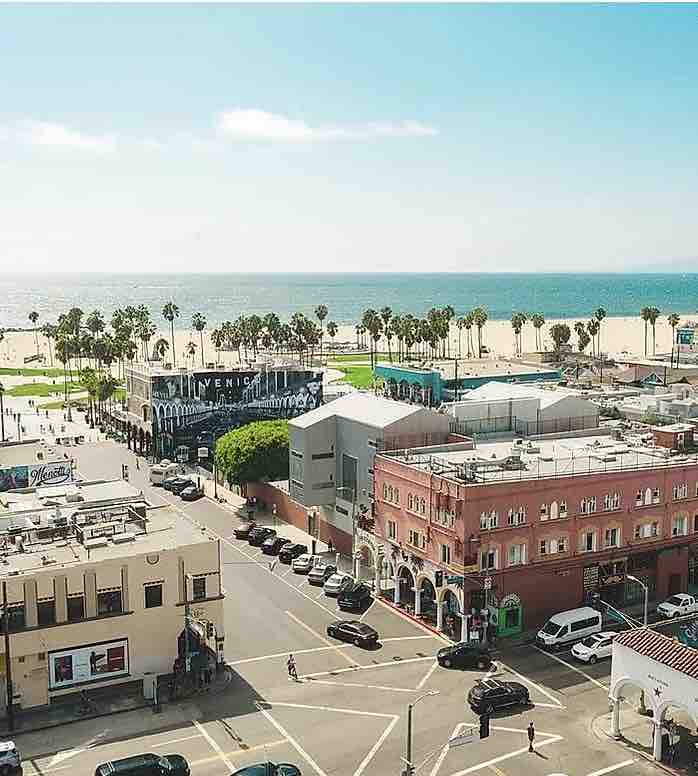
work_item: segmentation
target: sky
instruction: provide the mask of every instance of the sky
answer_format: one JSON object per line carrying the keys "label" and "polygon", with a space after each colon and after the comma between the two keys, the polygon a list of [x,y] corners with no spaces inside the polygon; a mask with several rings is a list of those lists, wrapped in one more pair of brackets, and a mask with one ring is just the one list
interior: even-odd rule
{"label": "sky", "polygon": [[698,199],[698,46],[698,17],[692,5],[86,5],[0,5],[0,271],[60,271],[678,271],[695,270]]}

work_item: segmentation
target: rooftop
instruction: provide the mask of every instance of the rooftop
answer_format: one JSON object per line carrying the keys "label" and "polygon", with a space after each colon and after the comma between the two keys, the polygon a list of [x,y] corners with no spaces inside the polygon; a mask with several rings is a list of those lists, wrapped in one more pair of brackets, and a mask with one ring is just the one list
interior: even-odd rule
{"label": "rooftop", "polygon": [[541,374],[557,373],[556,369],[545,365],[500,359],[459,359],[456,366],[456,360],[436,361],[424,361],[418,364],[394,364],[382,362],[378,366],[385,368],[394,368],[402,371],[429,372],[437,371],[443,380],[463,379],[468,378],[490,376]]}
{"label": "rooftop", "polygon": [[425,410],[423,406],[388,399],[361,392],[354,392],[328,403],[289,421],[290,426],[298,428],[307,428],[316,423],[332,417],[337,417],[362,423],[362,424],[378,428],[385,428],[398,421]]}
{"label": "rooftop", "polygon": [[74,508],[91,504],[128,499],[143,499],[142,492],[121,478],[116,480],[70,483],[52,486],[0,493],[0,515],[35,510],[55,510],[56,506],[66,506]]}
{"label": "rooftop", "polygon": [[668,450],[654,446],[652,440],[641,436],[616,439],[608,435],[597,434],[570,438],[563,436],[541,440],[525,440],[511,436],[504,440],[479,442],[472,450],[465,444],[446,445],[435,449],[425,448],[384,453],[387,457],[462,483],[474,485],[500,481],[523,480],[675,466],[698,463],[698,455],[671,455]]}
{"label": "rooftop", "polygon": [[643,628],[637,628],[618,633],[614,639],[614,643],[631,649],[637,653],[698,680],[698,650],[684,645],[673,639],[661,633]]}
{"label": "rooftop", "polygon": [[545,389],[528,384],[520,384],[492,381],[470,391],[463,398],[464,402],[482,400],[488,401],[507,400],[521,398],[534,398],[538,400],[541,409],[551,406],[569,397],[570,393],[556,390],[553,388]]}
{"label": "rooftop", "polygon": [[64,527],[38,528],[34,526],[5,537],[0,543],[0,577],[24,575],[49,568],[54,571],[59,568],[65,569],[79,565],[176,549],[177,547],[210,541],[208,534],[182,518],[176,510],[169,506],[149,509],[145,518],[124,506],[94,515],[78,515]]}
{"label": "rooftop", "polygon": [[7,468],[48,462],[63,459],[62,455],[53,447],[38,439],[33,439],[20,442],[10,442],[0,443],[0,468]]}

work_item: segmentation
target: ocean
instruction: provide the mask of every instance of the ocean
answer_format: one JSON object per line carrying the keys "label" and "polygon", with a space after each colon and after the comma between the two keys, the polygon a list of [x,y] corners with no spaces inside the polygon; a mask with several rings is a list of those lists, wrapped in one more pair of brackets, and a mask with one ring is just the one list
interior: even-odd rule
{"label": "ocean", "polygon": [[689,313],[695,310],[698,274],[498,274],[484,273],[450,274],[316,274],[113,274],[87,274],[0,274],[0,328],[29,328],[28,312],[37,310],[40,324],[57,319],[57,315],[76,305],[86,312],[100,308],[108,317],[114,308],[142,304],[150,308],[155,322],[162,324],[160,312],[164,303],[172,299],[180,308],[180,326],[187,327],[193,312],[202,312],[211,327],[244,314],[275,312],[285,321],[297,310],[310,315],[320,302],[329,307],[329,319],[341,324],[355,322],[365,308],[390,306],[393,311],[421,316],[431,307],[451,304],[458,315],[476,306],[485,306],[491,319],[509,319],[513,311],[540,312],[548,318],[585,318],[602,306],[609,316],[637,316],[643,306],[656,306],[663,312]]}

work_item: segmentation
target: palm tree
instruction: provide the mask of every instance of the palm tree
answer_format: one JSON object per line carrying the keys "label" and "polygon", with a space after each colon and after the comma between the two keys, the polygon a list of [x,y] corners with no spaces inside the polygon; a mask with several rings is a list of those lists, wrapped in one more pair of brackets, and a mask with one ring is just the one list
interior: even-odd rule
{"label": "palm tree", "polygon": [[155,343],[153,352],[155,358],[164,361],[164,358],[170,346],[169,342],[165,338],[160,338]]}
{"label": "palm tree", "polygon": [[648,318],[649,322],[652,327],[653,337],[653,355],[657,354],[656,353],[656,321],[658,320],[661,311],[656,307],[650,307],[648,310]]}
{"label": "palm tree", "polygon": [[578,320],[574,325],[574,330],[578,337],[578,349],[580,353],[583,353],[590,341],[590,338],[584,323]]}
{"label": "palm tree", "polygon": [[644,353],[647,357],[647,341],[648,325],[650,317],[650,307],[644,307],[640,312],[640,316],[644,323]]}
{"label": "palm tree", "polygon": [[194,359],[197,347],[196,343],[189,341],[185,347],[185,355],[189,358],[191,358],[192,368],[194,365]]}
{"label": "palm tree", "polygon": [[678,351],[678,342],[676,339],[676,328],[680,321],[680,316],[676,313],[670,313],[667,317],[668,322],[672,330],[672,364],[673,362],[674,345],[676,345]]}
{"label": "palm tree", "polygon": [[536,342],[536,350],[542,350],[541,334],[541,330],[545,323],[545,317],[540,313],[533,313],[531,316],[531,321],[533,325],[535,330]]}
{"label": "palm tree", "polygon": [[201,313],[197,312],[192,315],[192,327],[200,334],[201,354],[201,360],[202,368],[204,365],[204,355],[203,332],[207,322],[205,317]]}
{"label": "palm tree", "polygon": [[328,309],[326,305],[320,303],[315,309],[315,315],[318,319],[320,323],[320,360],[322,363],[322,341],[324,334],[324,321],[328,314]]}
{"label": "palm tree", "polygon": [[336,322],[331,320],[327,325],[327,332],[331,339],[334,346],[334,338],[338,331],[338,327]]}
{"label": "palm tree", "polygon": [[599,353],[598,344],[598,340],[594,338],[596,338],[599,332],[600,328],[600,324],[598,320],[594,316],[587,324],[587,331],[589,336],[591,340],[592,348],[592,357],[596,357]]}
{"label": "palm tree", "polygon": [[458,330],[458,358],[460,359],[462,356],[462,346],[461,342],[462,338],[462,330],[465,326],[466,322],[465,316],[461,316],[456,319],[456,326]]}
{"label": "palm tree", "polygon": [[466,337],[468,352],[468,359],[472,356],[474,349],[472,339],[472,328],[474,324],[474,319],[473,312],[471,311],[464,316],[465,321],[464,326],[466,330]]}
{"label": "palm tree", "polygon": [[488,319],[487,311],[481,307],[476,307],[473,311],[473,322],[477,329],[478,339],[478,353],[477,357],[480,358],[482,354],[482,331]]}
{"label": "palm tree", "polygon": [[41,331],[42,335],[46,338],[48,346],[50,361],[50,366],[53,366],[53,355],[51,343],[52,340],[55,339],[57,332],[57,327],[52,324],[47,323],[42,326]]}
{"label": "palm tree", "polygon": [[224,335],[221,329],[216,328],[211,332],[210,337],[215,349],[216,353],[216,363],[220,363],[220,354],[221,350],[224,340]]}
{"label": "palm tree", "polygon": [[39,349],[37,328],[36,325],[39,318],[39,314],[35,311],[29,312],[28,318],[32,324],[34,328],[34,334],[36,347],[37,357],[39,354]]}
{"label": "palm tree", "polygon": [[601,328],[601,324],[603,320],[607,314],[604,308],[599,307],[595,312],[593,317],[598,321],[597,340],[597,353],[600,357],[601,352],[600,335]]}
{"label": "palm tree", "polygon": [[180,312],[178,307],[174,302],[170,301],[163,306],[162,313],[163,317],[170,323],[171,333],[171,341],[173,357],[173,362],[176,366],[176,357],[174,339],[174,320],[179,317]]}

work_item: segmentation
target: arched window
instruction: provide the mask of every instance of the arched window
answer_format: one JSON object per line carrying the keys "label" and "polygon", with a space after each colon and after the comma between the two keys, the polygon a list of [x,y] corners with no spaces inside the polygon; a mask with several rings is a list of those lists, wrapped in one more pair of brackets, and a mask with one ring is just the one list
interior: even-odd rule
{"label": "arched window", "polygon": [[425,499],[421,498],[423,499],[420,499],[420,514],[424,515],[426,510],[425,507]]}
{"label": "arched window", "polygon": [[648,505],[652,503],[652,489],[648,487],[645,491],[645,495],[644,500],[645,505]]}
{"label": "arched window", "polygon": [[414,507],[414,503],[413,494],[409,493],[408,494],[408,509],[413,511]]}
{"label": "arched window", "polygon": [[557,501],[553,501],[550,505],[550,519],[557,519],[559,515],[559,509]]}

